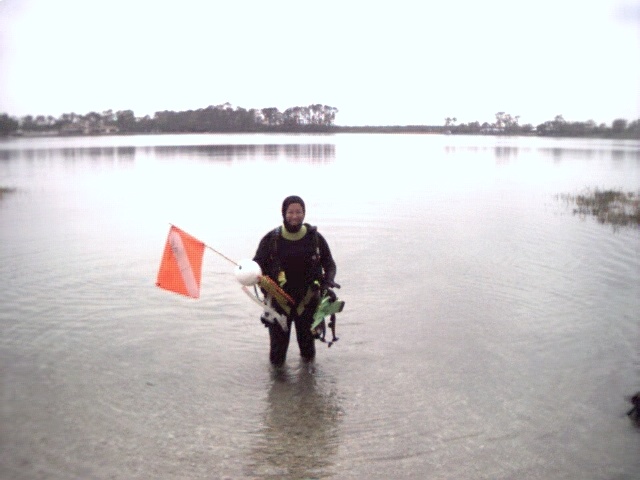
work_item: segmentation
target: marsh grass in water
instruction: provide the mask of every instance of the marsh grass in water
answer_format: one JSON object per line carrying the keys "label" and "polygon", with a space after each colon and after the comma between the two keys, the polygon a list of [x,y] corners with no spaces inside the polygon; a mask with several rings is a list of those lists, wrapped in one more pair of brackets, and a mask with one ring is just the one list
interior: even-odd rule
{"label": "marsh grass in water", "polygon": [[0,186],[0,199],[1,199],[7,194],[13,193],[17,190],[15,188]]}
{"label": "marsh grass in water", "polygon": [[614,227],[627,226],[636,226],[640,225],[640,193],[629,192],[625,192],[618,190],[602,190],[597,189],[587,189],[584,193],[576,195],[568,194],[560,194],[556,196],[558,200],[575,205],[573,209],[573,214],[584,216],[590,215],[595,217],[600,223],[613,225]]}

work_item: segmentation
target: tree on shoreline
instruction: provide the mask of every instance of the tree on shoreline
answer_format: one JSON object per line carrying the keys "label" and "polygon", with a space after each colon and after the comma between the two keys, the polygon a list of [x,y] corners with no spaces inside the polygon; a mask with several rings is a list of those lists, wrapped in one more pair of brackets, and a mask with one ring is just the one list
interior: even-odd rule
{"label": "tree on shoreline", "polygon": [[8,115],[4,113],[0,115],[0,135],[7,135],[18,130],[19,126],[19,122],[15,119],[8,116]]}

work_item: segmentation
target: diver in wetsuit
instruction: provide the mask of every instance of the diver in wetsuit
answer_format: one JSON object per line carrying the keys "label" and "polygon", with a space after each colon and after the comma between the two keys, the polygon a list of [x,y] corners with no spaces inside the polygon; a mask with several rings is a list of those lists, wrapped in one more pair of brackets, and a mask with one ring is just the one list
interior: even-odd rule
{"label": "diver in wetsuit", "polygon": [[270,342],[270,362],[275,366],[284,365],[290,339],[291,325],[295,325],[297,340],[302,358],[307,361],[313,360],[315,356],[314,334],[311,330],[314,312],[318,306],[322,292],[337,286],[335,282],[336,266],[327,242],[314,226],[304,223],[306,211],[304,201],[299,196],[288,196],[283,202],[282,207],[283,225],[268,233],[261,240],[253,260],[261,267],[263,274],[267,275],[285,291],[294,301],[294,306],[284,305],[272,300],[273,309],[286,316],[288,329],[284,329],[276,322],[271,323],[263,321],[269,330]]}

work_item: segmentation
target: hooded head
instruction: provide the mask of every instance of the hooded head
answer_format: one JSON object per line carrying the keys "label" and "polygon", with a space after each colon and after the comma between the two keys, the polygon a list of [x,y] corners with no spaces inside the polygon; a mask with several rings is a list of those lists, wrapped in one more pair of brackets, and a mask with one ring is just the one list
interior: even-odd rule
{"label": "hooded head", "polygon": [[[284,199],[282,206],[282,214],[285,227],[288,231],[294,233],[298,232],[301,228],[303,224],[304,216],[306,213],[305,204],[303,200],[299,196],[290,196]],[[301,206],[302,212],[302,217],[298,222],[294,221],[293,223],[287,219],[287,211],[292,204],[297,204]]]}

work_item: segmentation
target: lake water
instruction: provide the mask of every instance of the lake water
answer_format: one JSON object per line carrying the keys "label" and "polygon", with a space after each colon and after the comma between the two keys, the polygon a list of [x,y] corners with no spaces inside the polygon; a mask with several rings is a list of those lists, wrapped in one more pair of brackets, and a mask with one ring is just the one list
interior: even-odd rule
{"label": "lake water", "polygon": [[[575,479],[628,480],[640,478],[640,431],[627,419],[628,396],[640,389],[640,232],[637,227],[616,229],[576,215],[554,196],[596,187],[637,191],[640,187],[640,142],[597,140],[365,134],[324,136],[216,135],[11,139],[0,141],[0,186],[17,188],[0,199],[0,372],[1,378],[0,477],[8,479],[319,479]],[[292,193],[305,198],[308,222],[318,226],[332,247],[346,308],[338,317],[338,342],[330,348],[319,343],[315,365],[303,365],[293,340],[284,372],[272,373],[268,360],[268,335],[259,321],[259,308],[244,295],[233,275],[233,265],[209,249],[204,253],[201,299],[189,299],[155,288],[155,279],[170,222],[235,260],[252,257],[262,235],[279,224],[281,199]]]}

